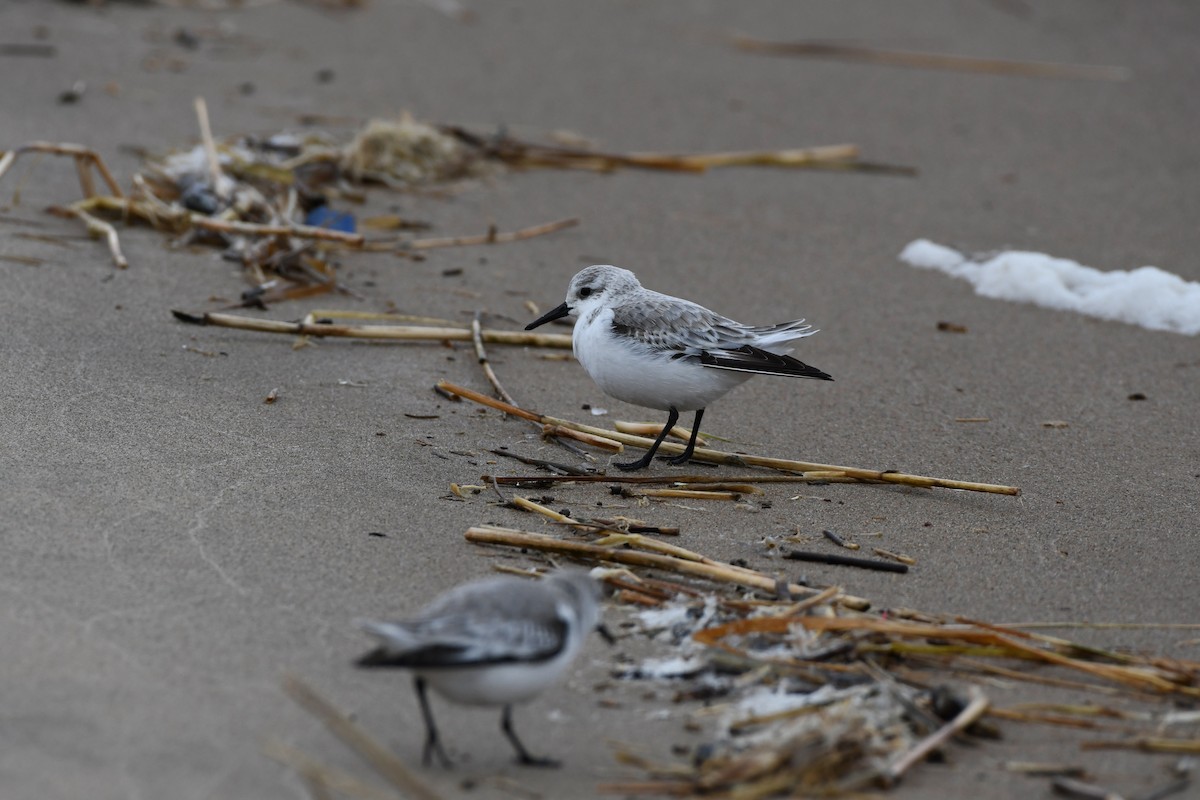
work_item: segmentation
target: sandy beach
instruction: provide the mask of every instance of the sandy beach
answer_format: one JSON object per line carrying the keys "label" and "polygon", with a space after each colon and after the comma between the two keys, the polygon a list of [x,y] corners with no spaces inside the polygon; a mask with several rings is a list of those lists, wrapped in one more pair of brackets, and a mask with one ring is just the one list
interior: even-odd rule
{"label": "sandy beach", "polygon": [[[355,8],[280,0],[221,10],[134,3],[9,2],[0,7],[0,44],[37,46],[0,55],[0,151],[38,140],[92,147],[125,186],[146,153],[193,147],[198,137],[193,98],[204,96],[217,137],[317,129],[347,136],[373,118],[414,117],[543,139],[570,130],[605,151],[699,152],[857,144],[864,162],[912,167],[917,175],[742,167],[697,174],[532,170],[469,181],[444,194],[370,189],[358,215],[392,213],[429,222],[428,237],[476,234],[578,217],[577,227],[511,244],[429,250],[419,262],[385,253],[339,253],[338,283],[352,291],[237,312],[289,321],[315,310],[398,311],[516,330],[562,301],[569,277],[590,263],[631,268],[646,287],[690,298],[737,320],[765,324],[803,317],[820,330],[795,355],[835,376],[834,383],[757,378],[711,406],[702,425],[727,450],[1020,487],[1019,497],[874,485],[769,486],[753,503],[669,502],[621,506],[604,484],[555,487],[553,508],[620,510],[682,529],[676,543],[715,559],[821,585],[836,584],[878,606],[1004,622],[1134,623],[1132,627],[1054,631],[1099,647],[1197,660],[1200,631],[1153,625],[1200,623],[1200,340],[976,295],[967,283],[903,263],[897,255],[920,237],[972,254],[1008,249],[1044,252],[1107,271],[1151,265],[1200,282],[1199,8],[1184,2],[644,3],[463,0],[464,20],[453,3],[376,0]],[[611,679],[614,658],[655,654],[656,642],[590,643],[570,679],[515,715],[525,743],[566,763],[559,771],[517,767],[490,711],[436,706],[457,769],[421,768],[422,725],[408,677],[352,668],[370,644],[353,619],[408,614],[448,587],[508,566],[545,566],[538,555],[506,555],[465,542],[464,531],[482,522],[554,533],[538,519],[449,487],[534,469],[490,455],[498,447],[553,461],[574,458],[521,421],[435,394],[438,379],[489,392],[471,346],[324,339],[297,350],[288,336],[180,324],[170,310],[217,311],[249,288],[241,269],[210,247],[174,247],[165,232],[117,224],[129,268],[120,271],[79,222],[43,212],[81,196],[70,158],[24,155],[0,182],[0,410],[0,642],[0,794],[7,798],[296,798],[313,796],[296,772],[264,756],[266,742],[282,743],[379,786],[378,777],[280,690],[284,674],[298,675],[365,727],[444,798],[589,798],[599,785],[645,777],[614,759],[614,741],[657,761],[687,761],[705,736],[683,725],[701,704],[674,703],[671,685]],[[1008,761],[1068,762],[1122,797],[1139,797],[1171,781],[1179,756],[1079,748],[1097,731],[997,721],[1003,739],[946,748],[944,761],[915,767],[887,797],[1051,797],[1050,781],[1005,769]],[[491,347],[491,365],[522,406],[604,427],[614,419],[662,422],[659,413],[605,398],[578,365],[525,347]],[[1125,67],[1128,80],[1034,77],[756,54],[730,46],[733,33],[773,40],[821,40],[986,58]],[[819,550],[824,530],[916,559],[906,575],[782,561],[765,543],[797,535]],[[993,704],[1081,702],[1076,692],[993,681]],[[1195,723],[1170,734],[1197,740]]]}

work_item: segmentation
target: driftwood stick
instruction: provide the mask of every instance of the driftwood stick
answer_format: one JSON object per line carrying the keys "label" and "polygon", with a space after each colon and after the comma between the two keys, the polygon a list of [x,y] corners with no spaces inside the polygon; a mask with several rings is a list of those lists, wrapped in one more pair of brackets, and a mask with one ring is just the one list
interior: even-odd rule
{"label": "driftwood stick", "polygon": [[[197,315],[173,309],[172,314],[182,322],[280,334],[411,341],[471,341],[472,333],[469,328],[446,327],[371,325],[337,325],[273,320],[213,312]],[[571,337],[558,334],[538,334],[510,331],[482,330],[481,335],[484,342],[499,344],[567,348],[571,347]],[[528,413],[515,415],[531,419]]]}
{"label": "driftwood stick", "polygon": [[417,239],[400,245],[401,249],[416,250],[461,246],[498,244],[509,243],[548,234],[577,225],[581,221],[577,218],[568,218],[523,228],[512,232],[498,232],[494,227],[484,234],[478,235]]}
{"label": "driftwood stick", "polygon": [[[847,477],[861,481],[894,483],[927,488],[940,487],[1012,495],[1019,495],[1020,489],[1013,487],[905,474],[892,471],[882,471],[731,453],[697,447],[693,457],[700,461],[740,466],[758,466],[782,471],[801,472],[812,470],[841,472]],[[572,422],[505,404],[474,391],[440,380],[438,386],[451,393],[510,414],[545,424],[559,425],[610,438],[624,444],[648,449],[654,442],[649,438],[629,435]],[[669,453],[680,453],[684,448],[681,444],[663,441],[659,450]]]}
{"label": "driftwood stick", "polygon": [[[490,525],[470,527],[465,535],[467,540],[476,543],[528,548],[560,553],[586,560],[596,560],[659,569],[725,583],[729,583],[774,594],[777,588],[777,580],[765,574],[725,565],[627,549],[605,547],[592,544],[562,540],[554,537]],[[847,595],[839,595],[838,603],[859,609],[869,607],[869,601]],[[823,590],[794,584],[787,584],[787,590],[794,594],[811,595]]]}
{"label": "driftwood stick", "polygon": [[888,784],[892,784],[899,780],[911,767],[923,760],[931,753],[942,746],[951,738],[964,730],[979,719],[988,710],[989,702],[978,687],[970,687],[971,699],[967,706],[952,720],[933,734],[920,742],[912,749],[889,765],[883,777]]}
{"label": "driftwood stick", "polygon": [[337,737],[352,749],[402,793],[418,800],[438,800],[439,796],[414,776],[401,761],[320,695],[311,687],[296,676],[286,674],[282,685],[284,692],[303,708],[316,717]]}

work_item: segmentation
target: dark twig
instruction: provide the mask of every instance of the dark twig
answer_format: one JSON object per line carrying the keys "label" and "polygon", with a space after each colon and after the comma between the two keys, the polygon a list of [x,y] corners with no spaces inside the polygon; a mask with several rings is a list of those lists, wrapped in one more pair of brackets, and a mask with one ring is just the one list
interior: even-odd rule
{"label": "dark twig", "polygon": [[873,570],[900,573],[905,573],[909,570],[907,564],[838,555],[793,550],[784,554],[784,559],[843,566],[850,566]]}
{"label": "dark twig", "polygon": [[[536,466],[558,472],[564,476],[580,478],[592,476],[586,470],[557,462],[529,457],[506,451],[496,450],[489,450],[495,455],[516,460],[531,466]],[[501,477],[485,476],[489,479],[494,480],[501,485],[513,485],[520,486],[523,482]],[[524,482],[535,482],[548,480],[551,476],[524,478]]]}

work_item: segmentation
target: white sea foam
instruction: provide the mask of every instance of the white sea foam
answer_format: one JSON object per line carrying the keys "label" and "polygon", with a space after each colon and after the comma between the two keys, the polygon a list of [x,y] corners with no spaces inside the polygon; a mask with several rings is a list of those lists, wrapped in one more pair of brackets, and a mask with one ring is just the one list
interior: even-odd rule
{"label": "white sea foam", "polygon": [[1072,311],[1099,318],[1124,322],[1152,329],[1191,335],[1200,334],[1200,283],[1189,281],[1153,266],[1145,266],[1129,271],[1118,270],[1105,272],[1069,260],[1035,252],[1007,251],[971,259],[956,250],[920,238],[908,244],[898,257],[912,266],[938,270],[973,283],[976,293],[986,297],[1030,303],[1049,308]]}

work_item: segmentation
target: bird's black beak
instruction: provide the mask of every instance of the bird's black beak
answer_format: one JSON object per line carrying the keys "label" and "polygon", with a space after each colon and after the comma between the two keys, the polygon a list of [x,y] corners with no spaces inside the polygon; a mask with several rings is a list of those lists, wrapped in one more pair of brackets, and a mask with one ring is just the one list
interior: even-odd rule
{"label": "bird's black beak", "polygon": [[564,302],[535,321],[526,326],[525,330],[531,330],[544,324],[563,317],[567,316],[571,310],[567,303]]}

